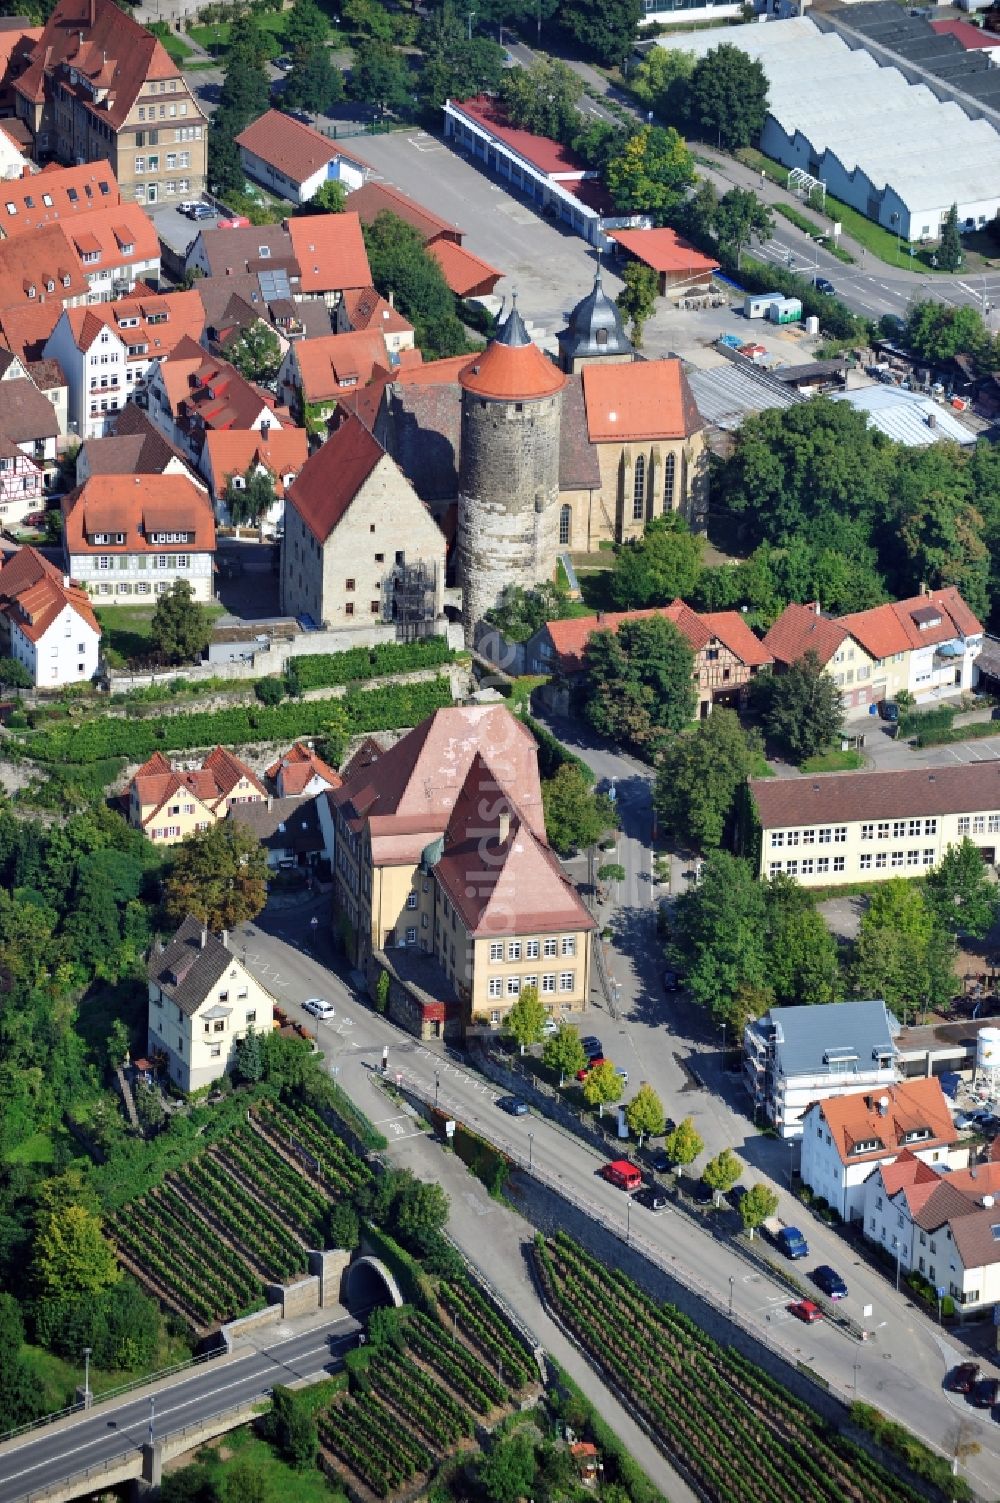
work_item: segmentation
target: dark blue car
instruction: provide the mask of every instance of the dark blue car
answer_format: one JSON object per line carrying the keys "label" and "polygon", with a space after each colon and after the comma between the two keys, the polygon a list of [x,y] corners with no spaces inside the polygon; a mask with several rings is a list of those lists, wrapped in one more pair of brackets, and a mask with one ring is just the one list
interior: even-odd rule
{"label": "dark blue car", "polygon": [[820,1265],[813,1271],[811,1278],[818,1288],[832,1300],[839,1300],[847,1297],[848,1291],[846,1284],[839,1274],[830,1265]]}

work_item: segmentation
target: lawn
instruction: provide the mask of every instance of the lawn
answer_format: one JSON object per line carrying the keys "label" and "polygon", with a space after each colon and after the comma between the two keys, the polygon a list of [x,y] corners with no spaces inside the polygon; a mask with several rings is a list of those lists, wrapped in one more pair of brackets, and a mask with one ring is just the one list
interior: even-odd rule
{"label": "lawn", "polygon": [[[200,25],[191,27],[189,33],[195,42],[214,55],[219,56],[228,48],[231,29],[230,23],[221,23],[213,25]],[[269,56],[278,56],[283,48],[288,15],[281,12],[266,12],[255,15],[255,21],[261,32],[268,35],[270,44]]]}
{"label": "lawn", "polygon": [[5,1162],[9,1164],[32,1165],[53,1163],[55,1157],[53,1140],[49,1133],[39,1131],[31,1135],[5,1156]]}
{"label": "lawn", "polygon": [[865,766],[865,759],[862,753],[852,748],[844,750],[836,748],[807,759],[800,765],[800,771],[805,775],[826,772],[851,771],[862,770]]}
{"label": "lawn", "polygon": [[[109,647],[127,659],[148,656],[153,650],[151,628],[155,606],[151,604],[147,606],[100,606],[95,611],[102,629],[105,647]],[[204,607],[213,620],[224,612],[224,607],[212,604]]]}
{"label": "lawn", "polygon": [[181,37],[175,33],[163,22],[155,22],[148,29],[157,37],[172,60],[180,66],[184,65],[185,59],[193,55],[193,51]]}
{"label": "lawn", "polygon": [[[22,1350],[30,1368],[41,1381],[44,1390],[47,1412],[54,1412],[70,1406],[76,1401],[76,1388],[83,1385],[84,1372],[82,1355],[78,1363],[70,1362],[46,1350],[26,1343]],[[164,1334],[160,1347],[155,1355],[150,1372],[159,1372],[189,1360],[191,1353],[188,1345],[181,1337]],[[92,1364],[90,1370],[90,1389],[97,1396],[118,1388],[145,1374],[140,1372],[120,1371],[103,1372]]]}
{"label": "lawn", "polygon": [[[196,1458],[221,1491],[235,1463],[255,1478],[252,1496],[264,1503],[283,1503],[290,1498],[299,1503],[345,1503],[344,1494],[332,1487],[318,1468],[294,1469],[279,1457],[268,1442],[261,1439],[247,1426],[231,1432],[199,1450]],[[307,1391],[317,1394],[317,1405],[329,1399],[330,1383],[321,1383]]]}

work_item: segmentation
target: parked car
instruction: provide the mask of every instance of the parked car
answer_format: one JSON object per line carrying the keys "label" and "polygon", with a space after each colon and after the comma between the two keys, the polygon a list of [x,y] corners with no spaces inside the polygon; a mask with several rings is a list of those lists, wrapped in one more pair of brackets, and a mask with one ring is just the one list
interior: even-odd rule
{"label": "parked car", "polygon": [[287,56],[281,56],[274,60],[274,66],[282,71],[289,71],[293,65],[292,57]]}
{"label": "parked car", "polygon": [[502,1110],[512,1116],[523,1116],[528,1114],[528,1105],[523,1099],[513,1095],[509,1095],[497,1099],[496,1105]]}
{"label": "parked car", "polygon": [[878,706],[879,714],[882,719],[889,723],[895,724],[899,722],[900,714],[899,706],[894,701],[886,700],[881,700]]}
{"label": "parked car", "polygon": [[327,1000],[318,998],[312,998],[302,1002],[303,1010],[321,1020],[329,1019],[335,1016],[335,1009]]}
{"label": "parked car", "polygon": [[46,513],[44,509],[27,514],[24,519],[25,524],[32,527],[41,527],[45,525]]}
{"label": "parked car", "polygon": [[969,1361],[959,1364],[950,1372],[946,1380],[946,1388],[950,1391],[967,1395],[971,1392],[978,1381],[980,1376],[980,1367],[978,1363]]}
{"label": "parked car", "polygon": [[815,283],[816,290],[822,294],[829,296],[835,296],[835,287],[827,278],[821,277],[817,277]]}
{"label": "parked car", "polygon": [[672,969],[669,969],[664,972],[663,980],[664,990],[669,993],[676,992],[681,989],[684,979],[680,973]]}
{"label": "parked car", "polygon": [[182,209],[182,212],[186,212],[187,216],[196,221],[202,220],[213,217],[215,212],[209,205],[200,202],[191,204],[186,211]]}
{"label": "parked car", "polygon": [[599,1056],[603,1057],[603,1046],[600,1040],[595,1036],[587,1036],[580,1041],[585,1054],[589,1058],[593,1059]]}
{"label": "parked car", "polygon": [[784,1255],[793,1260],[809,1256],[808,1244],[800,1229],[793,1226],[782,1226],[774,1234],[776,1245]]}
{"label": "parked car", "polygon": [[589,1059],[586,1065],[576,1072],[576,1081],[583,1082],[592,1069],[607,1062],[602,1056],[597,1056]]}
{"label": "parked car", "polygon": [[994,1378],[980,1378],[974,1385],[968,1395],[970,1401],[976,1408],[989,1409],[1000,1401],[1000,1379]]}
{"label": "parked car", "polygon": [[748,1187],[742,1184],[737,1184],[729,1191],[728,1198],[734,1209],[739,1210],[743,1200],[749,1192]]}
{"label": "parked car", "polygon": [[698,1204],[711,1204],[714,1198],[714,1191],[704,1180],[700,1179],[693,1182],[689,1182],[687,1188],[689,1193]]}
{"label": "parked car", "polygon": [[813,1282],[832,1300],[836,1301],[847,1297],[848,1289],[842,1277],[829,1265],[819,1265],[812,1273]]}
{"label": "parked car", "polygon": [[542,1033],[544,1037],[549,1037],[558,1033],[560,1025],[555,1019],[548,1017],[542,1025]]}
{"label": "parked car", "polygon": [[814,1302],[808,1299],[804,1299],[788,1306],[789,1313],[806,1323],[814,1323],[823,1319],[823,1312]]}
{"label": "parked car", "polygon": [[647,1161],[652,1169],[659,1173],[665,1173],[669,1171],[671,1167],[671,1162],[667,1154],[663,1148],[651,1150],[647,1155]]}
{"label": "parked car", "polygon": [[622,1081],[623,1085],[627,1085],[629,1081],[629,1073],[627,1069],[623,1068],[617,1068],[615,1072],[616,1076]]}
{"label": "parked car", "polygon": [[635,1202],[643,1206],[652,1212],[657,1213],[665,1209],[668,1204],[668,1199],[664,1192],[657,1187],[646,1185],[637,1191],[634,1197]]}

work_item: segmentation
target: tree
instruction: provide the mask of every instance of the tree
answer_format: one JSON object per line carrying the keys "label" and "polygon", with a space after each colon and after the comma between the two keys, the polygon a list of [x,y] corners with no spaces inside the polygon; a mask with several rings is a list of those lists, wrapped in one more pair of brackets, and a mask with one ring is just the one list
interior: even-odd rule
{"label": "tree", "polygon": [[504,76],[504,49],[490,37],[468,36],[464,18],[449,0],[445,0],[441,7],[432,11],[423,21],[420,34],[423,63],[420,74],[419,93],[425,111],[439,111],[447,98],[467,98],[486,91],[496,92]]}
{"label": "tree", "polygon": [[964,254],[960,236],[957,204],[953,203],[948,211],[942,229],[937,254],[938,263],[945,271],[954,272],[960,268],[964,259]]}
{"label": "tree", "polygon": [[710,716],[676,738],[662,753],[654,788],[654,806],[663,825],[681,843],[701,851],[720,846],[731,820],[737,793],[758,765],[762,754],[758,739],[744,731],[735,711],[717,707]]}
{"label": "tree", "polygon": [[0,656],[0,695],[4,694],[10,689],[26,689],[32,687],[33,680],[30,671],[20,662],[8,656]]}
{"label": "tree", "polygon": [[240,1078],[250,1084],[254,1084],[262,1078],[264,1071],[264,1058],[260,1038],[253,1024],[249,1024],[244,1038],[238,1043],[236,1053],[236,1067]]}
{"label": "tree", "polygon": [[690,1116],[683,1119],[664,1139],[664,1149],[673,1164],[682,1167],[688,1166],[700,1155],[704,1148],[704,1143],[694,1126],[693,1120]]}
{"label": "tree", "polygon": [[840,689],[820,661],[815,651],[811,649],[782,673],[760,681],[767,684],[765,726],[767,733],[782,745],[792,759],[800,762],[829,748],[842,734],[844,718]]}
{"label": "tree", "polygon": [[651,109],[666,122],[681,128],[687,120],[689,112],[689,83],[695,64],[694,55],[679,48],[651,46],[645,54],[642,62],[632,72],[631,91],[643,106]]}
{"label": "tree", "polygon": [[344,85],[342,73],[333,63],[325,41],[300,50],[295,54],[292,66],[287,75],[281,99],[283,106],[325,114],[344,98]]}
{"label": "tree", "polygon": [[755,144],[764,126],[768,102],[768,85],[762,64],[734,46],[724,43],[709,51],[695,63],[688,85],[690,118],[709,141],[730,150]]}
{"label": "tree", "polygon": [[1000,896],[979,850],[967,837],[957,845],[949,845],[939,864],[927,875],[925,886],[926,900],[944,928],[953,935],[963,934],[976,938],[984,938],[995,922],[1000,904]]}
{"label": "tree", "polygon": [[0,1425],[4,1432],[29,1422],[44,1411],[44,1392],[40,1382],[30,1370],[22,1354],[24,1338],[24,1325],[19,1306],[12,1294],[0,1292]]}
{"label": "tree", "polygon": [[640,1148],[645,1137],[657,1136],[665,1130],[665,1115],[661,1100],[653,1088],[646,1082],[642,1082],[636,1094],[625,1106],[625,1119],[630,1131],[638,1136]]}
{"label": "tree", "polygon": [[567,761],[557,771],[553,778],[542,780],[542,793],[546,832],[550,843],[560,855],[569,855],[574,851],[597,843],[618,822],[614,805],[605,795],[595,793],[580,766]]}
{"label": "tree", "polygon": [[518,1499],[527,1497],[532,1490],[536,1472],[535,1449],[534,1442],[526,1430],[520,1429],[507,1436],[496,1436],[490,1452],[480,1460],[478,1471],[478,1480],[487,1497],[494,1503],[517,1503]]}
{"label": "tree", "polygon": [[514,584],[505,588],[498,605],[486,612],[485,620],[499,630],[510,643],[523,643],[548,621],[565,619],[573,609],[568,593],[549,581],[544,581],[530,591]]}
{"label": "tree", "polygon": [[901,1016],[904,1026],[910,1013],[947,1003],[955,992],[955,938],[943,926],[925,892],[902,877],[881,883],[873,894],[860,925],[854,956],[855,988],[862,995],[883,998],[890,1009]]}
{"label": "tree", "polygon": [[374,287],[386,299],[394,295],[396,308],[415,326],[417,346],[423,350],[426,358],[442,358],[464,353],[468,347],[465,332],[455,312],[455,300],[438,263],[427,251],[420,233],[393,213],[381,212],[373,223],[364,227],[364,235]]}
{"label": "tree", "polygon": [[698,182],[695,190],[677,212],[674,218],[677,228],[696,243],[705,246],[710,244],[715,234],[719,203],[719,197],[710,179],[702,178]]}
{"label": "tree", "polygon": [[737,266],[741,264],[742,249],[753,242],[766,239],[773,233],[774,225],[772,213],[753,191],[734,187],[725,193],[719,201],[714,216],[714,229],[720,244],[736,252]]}
{"label": "tree", "polygon": [[642,346],[642,338],[644,325],[654,312],[659,289],[657,275],[654,270],[637,261],[630,261],[623,270],[623,287],[618,294],[616,302],[624,318],[630,319],[630,335],[633,345],[639,350]]}
{"label": "tree", "polygon": [[920,358],[938,364],[943,364],[958,354],[965,354],[973,359],[978,369],[985,369],[993,358],[993,341],[977,307],[949,305],[929,298],[914,303],[909,307],[906,320],[905,342]]}
{"label": "tree", "polygon": [[587,58],[609,67],[621,64],[627,57],[633,46],[642,13],[640,0],[607,0],[599,7],[586,0],[560,0],[557,16],[560,25],[579,45]]}
{"label": "tree", "polygon": [[267,48],[254,17],[248,12],[232,22],[224,77],[217,107],[209,127],[208,140],[210,182],[218,192],[238,193],[243,191],[245,180],[239,151],[234,138],[253,120],[265,113],[269,104],[269,84],[264,65]]}
{"label": "tree", "polygon": [[347,198],[347,189],[343,182],[331,179],[321,184],[311,198],[300,208],[299,213],[309,215],[323,213],[340,213],[345,210]]}
{"label": "tree", "polygon": [[264,705],[273,707],[280,703],[285,696],[285,681],[277,677],[271,676],[256,681],[254,685],[255,698]]}
{"label": "tree", "polygon": [[605,174],[606,185],[620,214],[647,213],[662,220],[683,202],[685,191],[695,180],[693,160],[682,138],[674,128],[646,125],[625,140],[620,152],[608,164]]}
{"label": "tree", "polygon": [[679,513],[673,511],[652,518],[642,536],[628,541],[618,548],[608,590],[616,608],[624,611],[668,604],[677,598],[688,598],[695,590],[703,568],[704,539],[692,533],[687,523]]}
{"label": "tree", "polygon": [[327,1232],[325,1246],[350,1251],[360,1244],[360,1223],[357,1213],[352,1206],[344,1202],[334,1202],[330,1207],[326,1221]]}
{"label": "tree", "polygon": [[194,599],[191,586],[186,580],[177,580],[169,589],[159,596],[153,614],[150,631],[153,643],[166,660],[173,663],[187,662],[198,659],[207,646],[211,636],[211,619],[205,607]]}
{"label": "tree", "polygon": [[175,1472],[164,1474],[160,1494],[161,1503],[221,1503],[219,1492],[215,1484],[213,1471],[203,1463],[195,1462]]}
{"label": "tree", "polygon": [[255,1456],[238,1456],[228,1464],[222,1480],[221,1491],[222,1503],[268,1503],[271,1495],[263,1465]]}
{"label": "tree", "polygon": [[326,44],[329,32],[329,24],[325,15],[314,0],[295,0],[285,19],[284,37],[287,48],[294,55]]}
{"label": "tree", "polygon": [[294,1392],[283,1385],[275,1384],[272,1393],[272,1406],[264,1427],[268,1438],[276,1445],[282,1456],[291,1466],[299,1470],[309,1469],[314,1465],[318,1448],[318,1433],[311,1406],[301,1393]]}
{"label": "tree", "polygon": [[539,998],[537,986],[525,986],[517,1000],[503,1019],[501,1032],[517,1040],[522,1055],[526,1046],[540,1041],[544,1024],[548,1016],[546,1008]]}
{"label": "tree", "polygon": [[621,863],[615,862],[602,864],[597,872],[597,878],[599,882],[624,882],[628,875],[625,868]]}
{"label": "tree", "polygon": [[710,1010],[716,1024],[741,1032],[747,1015],[741,996],[765,993],[768,982],[766,934],[766,891],[748,862],[721,851],[710,854],[702,864],[701,883],[680,895],[674,908],[674,941],[669,954],[686,974],[688,989],[696,1002]]}
{"label": "tree", "polygon": [[786,874],[779,874],[768,882],[766,897],[768,968],[768,986],[777,1005],[811,1005],[835,1001],[839,988],[839,972],[836,942],[817,908],[814,896]]}
{"label": "tree", "polygon": [[698,696],[693,682],[694,650],[673,622],[662,616],[622,621],[617,632],[602,630],[591,634],[585,650],[584,713],[594,729],[618,743],[628,744],[647,755],[657,752],[669,735],[682,729],[693,716]]}
{"label": "tree", "polygon": [[427,1252],[444,1227],[448,1218],[449,1206],[447,1194],[441,1185],[413,1180],[406,1188],[400,1199],[396,1212],[396,1227],[403,1240],[421,1252]]}
{"label": "tree", "polygon": [[81,1204],[70,1204],[51,1209],[41,1215],[35,1243],[33,1269],[36,1285],[42,1299],[63,1299],[89,1293],[98,1293],[119,1281],[121,1276],[112,1246],[103,1235],[99,1216]]}
{"label": "tree", "polygon": [[137,1085],[134,1094],[136,1113],[141,1127],[145,1133],[154,1135],[162,1127],[166,1114],[159,1091],[141,1080]]}
{"label": "tree", "polygon": [[571,137],[580,125],[578,106],[583,94],[583,80],[561,60],[541,56],[528,68],[506,69],[498,87],[498,98],[511,124],[529,131],[563,141]]}
{"label": "tree", "polygon": [[743,1167],[740,1160],[731,1149],[725,1148],[708,1162],[702,1174],[703,1181],[715,1194],[715,1201],[717,1205],[721,1196],[727,1194],[739,1180]]}
{"label": "tree", "polygon": [[250,465],[238,484],[236,475],[228,477],[222,498],[233,526],[256,525],[273,511],[277,499],[272,475],[265,469]]}
{"label": "tree", "polygon": [[257,320],[245,330],[227,347],[227,359],[250,382],[274,382],[282,361],[282,352],[277,333],[261,319]]}
{"label": "tree", "polygon": [[175,849],[174,865],[164,881],[163,898],[165,911],[174,922],[179,923],[190,914],[214,932],[234,929],[241,923],[256,917],[266,903],[268,870],[266,852],[255,835],[243,825],[225,819],[187,837]]}
{"label": "tree", "polygon": [[740,1213],[744,1228],[749,1233],[751,1241],[755,1230],[776,1213],[779,1202],[777,1193],[764,1183],[760,1182],[750,1188],[740,1202]]}
{"label": "tree", "polygon": [[562,1023],[556,1033],[548,1037],[544,1043],[542,1057],[544,1065],[548,1068],[559,1072],[561,1087],[567,1077],[574,1077],[587,1063],[587,1058],[577,1029],[568,1023]]}
{"label": "tree", "polygon": [[348,92],[351,98],[374,105],[379,116],[404,110],[411,101],[411,76],[406,62],[393,48],[383,41],[365,39],[356,49],[349,77]]}
{"label": "tree", "polygon": [[588,1105],[592,1107],[597,1106],[601,1117],[603,1117],[604,1107],[620,1100],[623,1090],[623,1083],[614,1066],[610,1061],[605,1061],[589,1070],[583,1084],[583,1096]]}

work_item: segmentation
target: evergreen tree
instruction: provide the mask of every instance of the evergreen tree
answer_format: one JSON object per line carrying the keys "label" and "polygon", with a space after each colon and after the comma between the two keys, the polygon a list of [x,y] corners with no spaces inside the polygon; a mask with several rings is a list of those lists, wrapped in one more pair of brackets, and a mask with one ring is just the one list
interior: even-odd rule
{"label": "evergreen tree", "polygon": [[249,1024],[244,1038],[238,1045],[236,1053],[236,1064],[239,1075],[246,1083],[254,1084],[262,1078],[264,1070],[264,1062],[260,1037],[257,1033],[253,1024]]}
{"label": "evergreen tree", "polygon": [[727,149],[750,146],[755,143],[763,127],[767,111],[768,97],[767,79],[762,64],[731,44],[724,43],[708,52],[695,63],[688,85],[689,110],[692,122],[711,143]]}
{"label": "evergreen tree", "polygon": [[938,264],[949,272],[956,272],[960,267],[964,259],[964,253],[960,237],[957,204],[953,203],[948,212],[942,228],[937,254]]}
{"label": "evergreen tree", "polygon": [[211,620],[205,607],[194,599],[191,586],[186,580],[178,580],[158,598],[151,624],[151,638],[166,661],[174,663],[188,662],[199,657],[207,646],[211,635]]}

